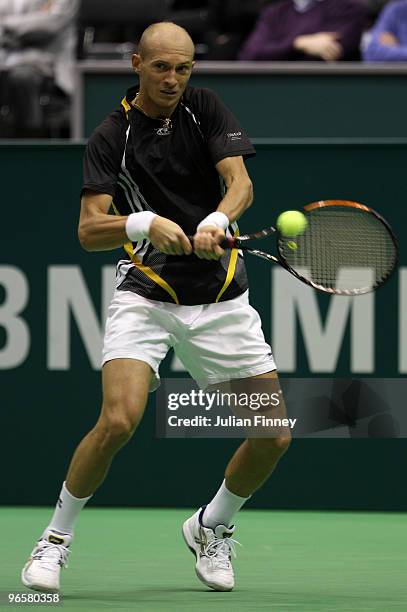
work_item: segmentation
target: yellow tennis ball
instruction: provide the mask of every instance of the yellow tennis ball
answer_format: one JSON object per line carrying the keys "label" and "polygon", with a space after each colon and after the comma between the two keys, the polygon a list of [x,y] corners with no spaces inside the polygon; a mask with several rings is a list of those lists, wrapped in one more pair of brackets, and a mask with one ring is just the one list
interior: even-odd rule
{"label": "yellow tennis ball", "polygon": [[281,213],[277,219],[277,227],[280,232],[283,236],[295,236],[303,232],[307,225],[307,221],[305,215],[299,211],[292,210]]}
{"label": "yellow tennis ball", "polygon": [[287,241],[287,243],[286,243],[288,247],[292,250],[296,250],[298,247],[297,243],[293,241]]}

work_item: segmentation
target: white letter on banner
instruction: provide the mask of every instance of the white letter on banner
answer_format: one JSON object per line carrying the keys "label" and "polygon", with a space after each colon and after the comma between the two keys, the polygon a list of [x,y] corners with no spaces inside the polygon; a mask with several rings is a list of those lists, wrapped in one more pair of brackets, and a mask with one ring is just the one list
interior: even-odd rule
{"label": "white letter on banner", "polygon": [[351,314],[351,360],[350,368],[352,372],[372,372],[374,368],[374,298],[372,293],[355,297],[331,296],[324,327],[321,319],[315,290],[307,286],[282,269],[274,268],[272,272],[272,343],[279,371],[291,372],[296,370],[296,327],[297,315],[302,332],[311,372],[334,372],[336,367],[346,328],[347,320]]}
{"label": "white letter on banner", "polygon": [[6,332],[6,342],[4,347],[0,351],[0,369],[11,369],[20,366],[26,359],[30,349],[30,333],[29,328],[25,320],[18,316],[24,309],[27,305],[29,294],[29,286],[26,277],[22,271],[13,266],[0,266],[0,285],[4,286],[5,294],[5,299],[0,305],[0,327],[4,328]]}
{"label": "white letter on banner", "polygon": [[407,269],[401,267],[399,274],[399,372],[404,374],[407,373]]}
{"label": "white letter on banner", "polygon": [[71,313],[75,320],[84,343],[91,365],[95,369],[100,369],[104,324],[104,317],[113,292],[112,279],[115,270],[114,266],[105,266],[102,271],[102,280],[103,284],[101,293],[103,303],[101,309],[103,319],[102,323],[98,318],[81,270],[78,266],[49,266],[48,271],[48,338],[47,365],[50,370],[66,370],[70,368]]}

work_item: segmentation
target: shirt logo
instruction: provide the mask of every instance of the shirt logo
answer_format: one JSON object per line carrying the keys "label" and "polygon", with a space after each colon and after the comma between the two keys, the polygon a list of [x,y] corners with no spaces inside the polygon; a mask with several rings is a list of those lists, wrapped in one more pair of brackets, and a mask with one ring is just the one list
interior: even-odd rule
{"label": "shirt logo", "polygon": [[167,117],[167,118],[163,120],[164,123],[160,128],[156,129],[156,134],[160,136],[167,136],[171,134],[172,132],[172,123],[171,119]]}
{"label": "shirt logo", "polygon": [[167,136],[171,134],[172,132],[172,130],[166,126],[155,129],[157,130],[156,131],[156,134],[160,136]]}
{"label": "shirt logo", "polygon": [[240,132],[228,133],[227,132],[227,137],[231,139],[232,141],[241,140],[242,134],[241,130]]}

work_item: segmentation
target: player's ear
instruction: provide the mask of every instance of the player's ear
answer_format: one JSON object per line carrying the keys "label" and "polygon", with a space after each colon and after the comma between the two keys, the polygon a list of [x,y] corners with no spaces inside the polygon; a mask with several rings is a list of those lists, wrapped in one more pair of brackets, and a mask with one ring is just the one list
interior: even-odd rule
{"label": "player's ear", "polygon": [[136,73],[139,73],[140,71],[141,58],[139,54],[133,54],[132,57],[132,64],[133,68]]}

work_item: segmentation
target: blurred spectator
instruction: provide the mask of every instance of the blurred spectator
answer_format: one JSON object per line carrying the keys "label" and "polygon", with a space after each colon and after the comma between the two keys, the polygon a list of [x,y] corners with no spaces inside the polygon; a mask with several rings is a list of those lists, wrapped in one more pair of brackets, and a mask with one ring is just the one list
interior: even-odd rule
{"label": "blurred spectator", "polygon": [[359,45],[365,21],[366,8],[359,0],[282,0],[264,9],[253,32],[244,45],[238,57],[242,60],[314,60],[334,61],[339,60],[356,60],[360,58]]}
{"label": "blurred spectator", "polygon": [[0,130],[6,123],[6,137],[41,137],[47,135],[44,113],[46,103],[51,99],[68,100],[74,88],[73,74],[76,44],[76,33],[74,21],[78,11],[79,0],[0,0],[0,68],[2,72],[1,105]]}
{"label": "blurred spectator", "polygon": [[370,34],[370,39],[363,51],[363,59],[367,62],[390,62],[407,61],[407,0],[397,0],[386,5],[380,15],[376,24]]}

